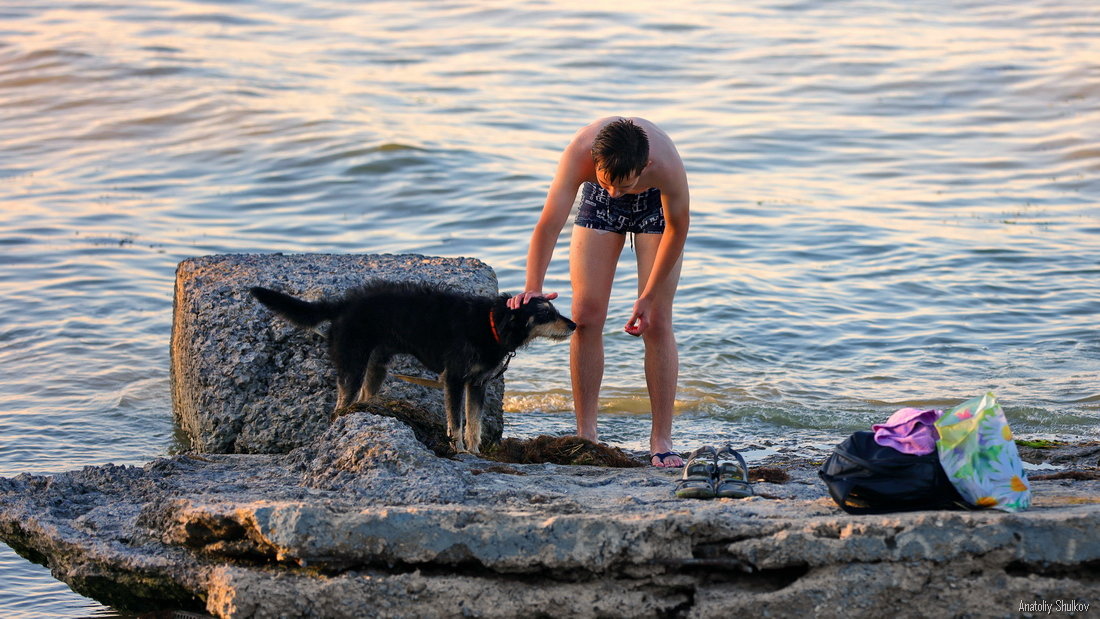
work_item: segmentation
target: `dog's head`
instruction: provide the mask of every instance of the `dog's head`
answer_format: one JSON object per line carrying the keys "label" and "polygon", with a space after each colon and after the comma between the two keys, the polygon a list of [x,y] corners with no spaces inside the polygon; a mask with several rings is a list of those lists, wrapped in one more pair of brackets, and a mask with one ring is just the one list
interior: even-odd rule
{"label": "dog's head", "polygon": [[[576,323],[560,314],[549,300],[542,298],[533,298],[527,303],[514,310],[502,305],[504,316],[500,328],[502,339],[515,347],[523,346],[535,338],[543,337],[555,340],[566,340],[577,327]],[[502,294],[501,299],[505,301],[510,297]]]}

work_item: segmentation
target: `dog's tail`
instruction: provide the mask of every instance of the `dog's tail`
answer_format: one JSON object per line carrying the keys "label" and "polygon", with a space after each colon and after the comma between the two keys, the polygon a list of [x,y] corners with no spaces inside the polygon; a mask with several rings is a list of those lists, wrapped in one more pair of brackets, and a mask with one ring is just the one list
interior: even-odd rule
{"label": "dog's tail", "polygon": [[314,302],[305,301],[281,292],[261,287],[253,287],[249,291],[257,300],[271,310],[299,327],[312,328],[325,321],[330,320],[337,316],[340,305],[336,303],[324,301]]}

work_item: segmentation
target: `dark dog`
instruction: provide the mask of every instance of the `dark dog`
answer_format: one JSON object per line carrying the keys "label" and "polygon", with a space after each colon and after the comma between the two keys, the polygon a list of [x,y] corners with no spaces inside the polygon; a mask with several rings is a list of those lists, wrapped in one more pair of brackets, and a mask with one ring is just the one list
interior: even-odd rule
{"label": "dark dog", "polygon": [[[515,311],[506,307],[508,296],[486,297],[458,294],[418,283],[372,283],[354,290],[341,299],[310,302],[258,286],[249,291],[260,302],[295,325],[311,329],[325,321],[333,321],[329,336],[329,353],[338,375],[338,409],[376,394],[386,376],[388,362],[394,354],[411,354],[430,370],[438,373],[443,387],[448,433],[458,451],[480,452],[481,414],[487,382],[502,373],[512,354],[538,336],[564,340],[577,328],[574,322],[560,315],[548,299],[534,299]],[[465,400],[465,442],[463,438],[463,400]]]}

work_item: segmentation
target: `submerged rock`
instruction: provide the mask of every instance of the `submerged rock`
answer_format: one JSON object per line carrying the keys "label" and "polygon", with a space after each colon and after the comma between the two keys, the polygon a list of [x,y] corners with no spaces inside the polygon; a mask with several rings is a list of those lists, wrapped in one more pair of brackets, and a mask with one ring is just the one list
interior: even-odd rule
{"label": "submerged rock", "polygon": [[[464,293],[491,296],[498,294],[496,277],[491,268],[476,259],[427,257],[416,255],[295,255],[269,254],[205,256],[182,261],[177,269],[171,350],[172,403],[178,425],[189,438],[194,450],[207,453],[282,453],[308,443],[327,429],[336,399],[336,376],[328,357],[324,335],[295,327],[262,307],[247,291],[254,286],[274,288],[308,300],[341,296],[348,290],[372,280],[424,281]],[[380,394],[411,403],[432,412],[440,426],[445,427],[442,393],[436,389],[388,377]],[[483,417],[483,444],[491,444],[501,438],[503,378],[490,382]],[[391,365],[391,372],[433,379],[437,378],[409,355],[398,355]]]}

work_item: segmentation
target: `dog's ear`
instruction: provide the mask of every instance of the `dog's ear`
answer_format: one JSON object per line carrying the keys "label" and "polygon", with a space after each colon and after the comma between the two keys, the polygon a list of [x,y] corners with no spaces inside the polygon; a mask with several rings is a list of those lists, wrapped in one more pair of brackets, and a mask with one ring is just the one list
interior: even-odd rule
{"label": "dog's ear", "polygon": [[517,309],[512,309],[507,306],[506,302],[509,297],[502,294],[500,301],[493,309],[494,327],[496,331],[496,337],[500,343],[508,347],[524,340],[525,322],[530,312],[530,305],[524,305]]}
{"label": "dog's ear", "polygon": [[496,325],[498,331],[502,336],[506,329],[512,327],[517,319],[517,317],[525,308],[521,306],[520,308],[513,310],[503,303],[499,303],[493,311]]}

